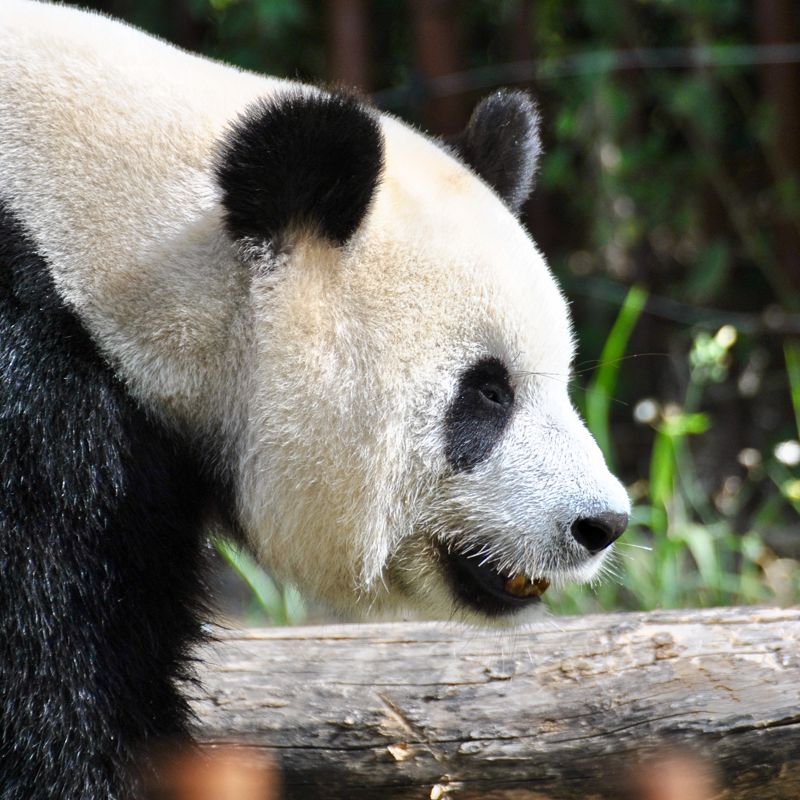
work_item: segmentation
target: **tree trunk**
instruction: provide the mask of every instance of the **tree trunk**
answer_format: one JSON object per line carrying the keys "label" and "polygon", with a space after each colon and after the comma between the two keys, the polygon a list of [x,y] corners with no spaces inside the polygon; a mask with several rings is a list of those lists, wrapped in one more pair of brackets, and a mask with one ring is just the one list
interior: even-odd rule
{"label": "tree trunk", "polygon": [[368,25],[367,11],[364,0],[327,0],[328,27],[329,77],[334,83],[359,90],[366,93],[371,90]]}
{"label": "tree trunk", "polygon": [[659,612],[547,619],[535,632],[492,633],[450,624],[394,624],[258,630],[227,633],[200,652],[199,684],[191,690],[199,740],[211,744],[234,740],[269,749],[281,765],[287,797],[327,799],[456,797],[476,800],[625,797],[637,764],[668,748],[684,749],[711,764],[724,788],[718,797],[767,800],[800,797],[800,610],[746,608]]}
{"label": "tree trunk", "polygon": [[[762,64],[761,74],[764,91],[774,110],[775,122],[773,162],[777,180],[794,180],[795,193],[800,193],[800,64],[796,63]],[[796,43],[799,31],[797,0],[757,0],[755,8],[759,42],[766,45]],[[777,223],[777,253],[779,265],[784,274],[787,285],[791,286],[796,294],[800,292],[800,217],[796,211]],[[795,307],[798,301],[796,296],[790,299]]]}
{"label": "tree trunk", "polygon": [[[461,71],[461,46],[457,20],[457,0],[410,0],[417,66],[425,80],[430,80]],[[432,133],[440,135],[454,134],[460,131],[466,122],[465,99],[462,93],[438,97],[434,96],[428,99],[425,110],[425,124]]]}

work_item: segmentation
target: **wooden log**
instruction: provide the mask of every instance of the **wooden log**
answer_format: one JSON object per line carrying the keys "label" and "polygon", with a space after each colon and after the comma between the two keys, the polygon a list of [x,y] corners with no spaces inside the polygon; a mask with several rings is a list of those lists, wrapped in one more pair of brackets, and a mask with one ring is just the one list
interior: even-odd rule
{"label": "wooden log", "polygon": [[720,798],[800,798],[800,609],[727,608],[723,609],[616,614],[546,620],[533,632],[494,633],[448,624],[415,623],[267,629],[225,633],[200,651],[199,684],[191,689],[198,739],[209,744],[242,740],[271,750],[282,768],[287,797],[326,799],[459,797],[489,800],[624,797],[630,767],[666,748],[683,748],[711,762],[723,788]]}

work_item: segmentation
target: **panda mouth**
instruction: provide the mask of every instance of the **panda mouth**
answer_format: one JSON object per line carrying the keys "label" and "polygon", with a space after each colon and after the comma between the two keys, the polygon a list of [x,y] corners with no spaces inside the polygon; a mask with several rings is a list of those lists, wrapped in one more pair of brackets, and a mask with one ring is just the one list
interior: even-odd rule
{"label": "panda mouth", "polygon": [[521,611],[523,609],[541,603],[541,597],[550,585],[549,579],[541,577],[532,579],[521,573],[516,573],[500,570],[484,555],[448,549],[444,545],[440,549],[442,562],[452,590],[458,601],[472,610],[491,616],[501,616]]}

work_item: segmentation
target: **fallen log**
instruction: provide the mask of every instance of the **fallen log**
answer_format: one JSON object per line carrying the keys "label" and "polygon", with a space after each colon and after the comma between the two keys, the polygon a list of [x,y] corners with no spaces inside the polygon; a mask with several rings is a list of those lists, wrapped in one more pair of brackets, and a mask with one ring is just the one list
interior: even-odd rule
{"label": "fallen log", "polygon": [[667,748],[683,748],[712,763],[723,790],[719,798],[797,799],[800,788],[800,609],[725,608],[551,618],[531,632],[492,633],[450,624],[415,623],[288,628],[227,632],[200,650],[199,683],[191,689],[198,739],[211,745],[234,740],[269,749],[282,769],[286,797],[322,800],[405,798],[520,800],[625,796],[627,770]]}

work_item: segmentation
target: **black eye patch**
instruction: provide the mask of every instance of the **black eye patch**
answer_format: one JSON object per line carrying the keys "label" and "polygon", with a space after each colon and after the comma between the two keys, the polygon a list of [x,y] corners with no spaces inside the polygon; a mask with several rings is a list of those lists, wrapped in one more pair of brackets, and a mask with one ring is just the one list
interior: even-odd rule
{"label": "black eye patch", "polygon": [[514,395],[508,371],[502,361],[496,358],[485,358],[468,368],[461,376],[456,394],[446,414],[445,423],[446,457],[455,471],[467,471],[488,457],[500,438],[511,417],[514,401]]}

